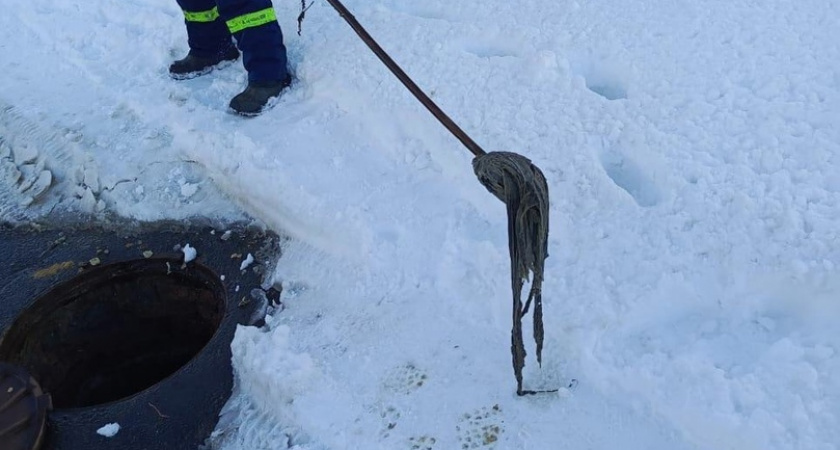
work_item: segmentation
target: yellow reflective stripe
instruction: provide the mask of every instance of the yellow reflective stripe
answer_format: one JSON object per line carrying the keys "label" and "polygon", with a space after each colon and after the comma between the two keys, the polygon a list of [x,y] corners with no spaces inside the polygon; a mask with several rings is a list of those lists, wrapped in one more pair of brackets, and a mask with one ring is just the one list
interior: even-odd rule
{"label": "yellow reflective stripe", "polygon": [[255,27],[269,23],[276,20],[276,17],[274,9],[270,7],[259,11],[242,15],[226,21],[227,26],[230,32],[233,34],[248,28]]}
{"label": "yellow reflective stripe", "polygon": [[212,22],[216,20],[219,16],[218,8],[216,6],[210,10],[195,12],[183,11],[185,17],[187,21],[192,22]]}

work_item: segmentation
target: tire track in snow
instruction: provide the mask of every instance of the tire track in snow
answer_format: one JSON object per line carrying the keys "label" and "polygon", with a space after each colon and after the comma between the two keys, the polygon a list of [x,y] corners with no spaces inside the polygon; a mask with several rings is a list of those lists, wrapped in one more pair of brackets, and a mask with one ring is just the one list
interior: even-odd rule
{"label": "tire track in snow", "polygon": [[[100,188],[97,172],[84,168],[91,163],[84,160],[83,153],[72,140],[76,137],[70,132],[63,135],[57,131],[48,129],[24,116],[13,106],[0,99],[0,217],[11,222],[25,222],[45,216],[60,206],[85,213],[102,212],[106,206],[98,197]],[[75,174],[70,173],[75,168]]]}

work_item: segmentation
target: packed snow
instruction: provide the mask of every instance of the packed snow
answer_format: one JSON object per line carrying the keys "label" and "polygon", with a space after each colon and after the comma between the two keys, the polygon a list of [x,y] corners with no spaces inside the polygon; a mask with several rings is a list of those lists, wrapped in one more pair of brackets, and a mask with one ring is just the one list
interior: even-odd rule
{"label": "packed snow", "polygon": [[409,449],[836,450],[840,448],[840,76],[840,4],[831,0],[757,2],[745,0],[579,0],[345,1],[355,16],[415,81],[486,150],[514,151],[531,159],[545,173],[551,193],[550,240],[544,287],[546,340],[542,367],[536,366],[531,346],[525,373],[526,389],[560,389],[554,394],[516,397],[510,353],[510,286],[505,207],[473,177],[469,154],[394,78],[325,1],[313,3],[297,36],[298,1],[274,2],[287,42],[295,83],[271,112],[244,120],[224,111],[247,77],[240,63],[188,82],[169,79],[167,65],[187,51],[182,15],[173,0],[32,0],[5,4],[0,19],[0,213],[6,221],[24,221],[69,211],[151,220],[206,217],[223,222],[252,219],[290,237],[269,281],[283,286],[283,308],[263,328],[241,327],[232,345],[237,385],[212,438],[214,448],[229,450],[284,449]]}

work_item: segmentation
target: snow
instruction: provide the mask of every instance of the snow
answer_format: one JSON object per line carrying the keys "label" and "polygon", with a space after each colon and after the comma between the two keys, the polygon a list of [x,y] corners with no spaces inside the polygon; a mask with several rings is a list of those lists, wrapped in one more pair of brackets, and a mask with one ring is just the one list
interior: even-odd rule
{"label": "snow", "polygon": [[196,258],[197,254],[197,250],[195,248],[191,247],[189,243],[187,243],[180,249],[184,255],[184,262],[187,263],[192,261]]}
{"label": "snow", "polygon": [[97,430],[97,434],[109,438],[114,437],[118,433],[120,429],[120,425],[117,423],[110,423],[103,426]]}
{"label": "snow", "polygon": [[239,328],[233,345],[237,386],[214,435],[217,449],[398,449],[402,448],[835,450],[840,448],[840,244],[840,28],[840,5],[829,0],[791,2],[592,0],[459,1],[347,0],[345,5],[414,80],[486,150],[515,151],[533,160],[545,173],[551,193],[551,231],[544,289],[546,338],[542,369],[536,366],[531,348],[525,371],[526,388],[560,388],[559,394],[516,398],[509,350],[510,300],[505,209],[473,176],[469,155],[388,72],[325,1],[308,10],[301,37],[295,33],[298,2],[275,2],[296,80],[271,113],[246,121],[223,111],[247,79],[240,62],[195,81],[175,82],[166,76],[167,63],[187,52],[181,13],[172,0],[34,1],[7,4],[0,18],[0,217],[17,222],[65,211],[120,215],[139,220],[184,219],[198,215],[225,222],[250,218],[291,237],[268,283],[282,284],[284,310],[268,320],[265,329]]}

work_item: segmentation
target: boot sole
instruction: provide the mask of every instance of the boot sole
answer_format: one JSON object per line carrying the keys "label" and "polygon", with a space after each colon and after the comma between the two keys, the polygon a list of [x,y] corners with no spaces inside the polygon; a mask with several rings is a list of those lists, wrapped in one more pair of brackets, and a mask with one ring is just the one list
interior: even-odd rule
{"label": "boot sole", "polygon": [[236,59],[228,60],[224,60],[214,65],[208,66],[200,70],[192,72],[181,74],[177,74],[170,72],[170,78],[181,81],[196,78],[201,76],[206,75],[216,70],[220,70],[225,68],[231,65],[239,59],[238,56]]}

